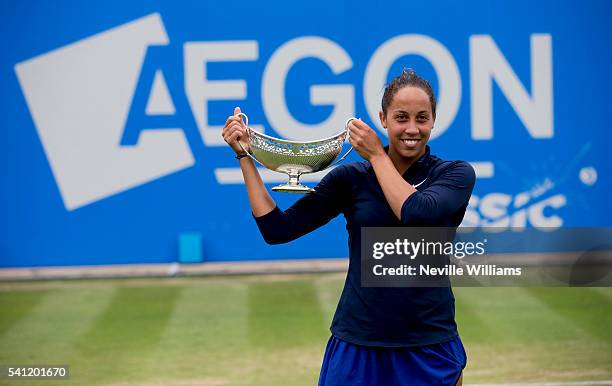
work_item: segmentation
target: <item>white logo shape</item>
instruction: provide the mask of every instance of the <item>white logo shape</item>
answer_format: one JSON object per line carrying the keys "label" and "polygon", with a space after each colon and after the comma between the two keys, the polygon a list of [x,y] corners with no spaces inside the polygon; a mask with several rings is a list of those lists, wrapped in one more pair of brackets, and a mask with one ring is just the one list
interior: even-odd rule
{"label": "white logo shape", "polygon": [[[17,64],[15,70],[66,208],[72,210],[194,165],[194,159],[182,130],[142,131],[137,146],[121,147],[120,141],[148,45],[168,45],[169,40],[159,14],[155,13]],[[148,113],[165,113],[174,110],[162,74],[158,73],[147,108]]]}

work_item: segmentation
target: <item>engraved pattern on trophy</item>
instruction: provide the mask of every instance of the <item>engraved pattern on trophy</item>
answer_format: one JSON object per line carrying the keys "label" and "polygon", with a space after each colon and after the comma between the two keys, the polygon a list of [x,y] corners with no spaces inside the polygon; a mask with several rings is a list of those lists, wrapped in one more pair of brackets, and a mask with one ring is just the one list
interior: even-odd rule
{"label": "engraved pattern on trophy", "polygon": [[248,126],[248,118],[246,114],[240,113],[247,128],[250,152],[246,152],[245,147],[238,141],[241,147],[254,161],[271,170],[287,174],[290,178],[287,183],[273,187],[272,191],[295,193],[312,193],[314,189],[300,183],[299,178],[302,174],[318,172],[333,166],[345,159],[352,150],[352,146],[340,159],[335,160],[341,152],[348,135],[348,125],[353,118],[347,120],[344,130],[330,137],[320,140],[304,142],[279,139],[257,132]]}

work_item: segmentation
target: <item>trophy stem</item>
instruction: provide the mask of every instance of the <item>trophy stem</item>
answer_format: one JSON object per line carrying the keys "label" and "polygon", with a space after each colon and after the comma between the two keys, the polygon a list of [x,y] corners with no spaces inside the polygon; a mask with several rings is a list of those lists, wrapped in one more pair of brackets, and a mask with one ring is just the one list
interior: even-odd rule
{"label": "trophy stem", "polygon": [[289,179],[288,184],[291,185],[300,185],[299,179],[300,175],[297,171],[293,170],[291,170],[289,175]]}
{"label": "trophy stem", "polygon": [[299,178],[301,173],[297,170],[293,169],[290,169],[286,172],[289,176],[289,180],[287,183],[276,186],[272,188],[272,191],[280,192],[297,193],[310,193],[316,191],[309,187],[304,185],[299,182]]}

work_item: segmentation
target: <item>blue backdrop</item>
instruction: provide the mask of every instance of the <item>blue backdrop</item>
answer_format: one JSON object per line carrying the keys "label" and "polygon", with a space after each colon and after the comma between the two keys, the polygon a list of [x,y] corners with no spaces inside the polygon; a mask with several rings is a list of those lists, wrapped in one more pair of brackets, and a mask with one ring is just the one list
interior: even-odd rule
{"label": "blue backdrop", "polygon": [[[252,218],[235,159],[218,132],[235,105],[241,106],[255,128],[277,137],[314,139],[339,132],[345,119],[354,114],[375,126],[383,84],[408,66],[432,81],[440,101],[431,152],[446,159],[463,159],[474,164],[479,178],[464,224],[472,226],[527,227],[609,226],[610,142],[607,91],[612,89],[612,29],[608,20],[612,9],[609,1],[447,1],[419,2],[335,1],[283,2],[123,1],[5,1],[0,4],[2,142],[0,267],[168,262],[177,260],[179,233],[200,232],[205,261],[223,260],[337,257],[347,256],[346,237],[342,218],[288,245],[268,246],[262,240]],[[293,195],[273,194],[282,209],[298,198]],[[283,178],[269,173],[263,176],[271,186]]]}

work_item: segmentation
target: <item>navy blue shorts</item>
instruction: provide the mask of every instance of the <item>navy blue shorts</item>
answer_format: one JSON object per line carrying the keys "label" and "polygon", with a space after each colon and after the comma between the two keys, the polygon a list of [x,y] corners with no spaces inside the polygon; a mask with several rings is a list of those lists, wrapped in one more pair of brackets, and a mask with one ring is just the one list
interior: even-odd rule
{"label": "navy blue shorts", "polygon": [[346,342],[332,335],[327,345],[324,357],[319,380],[319,386],[396,386],[443,385],[454,386],[466,365],[467,357],[462,342],[458,336],[450,341],[442,343],[419,347],[391,348],[362,346]]}

